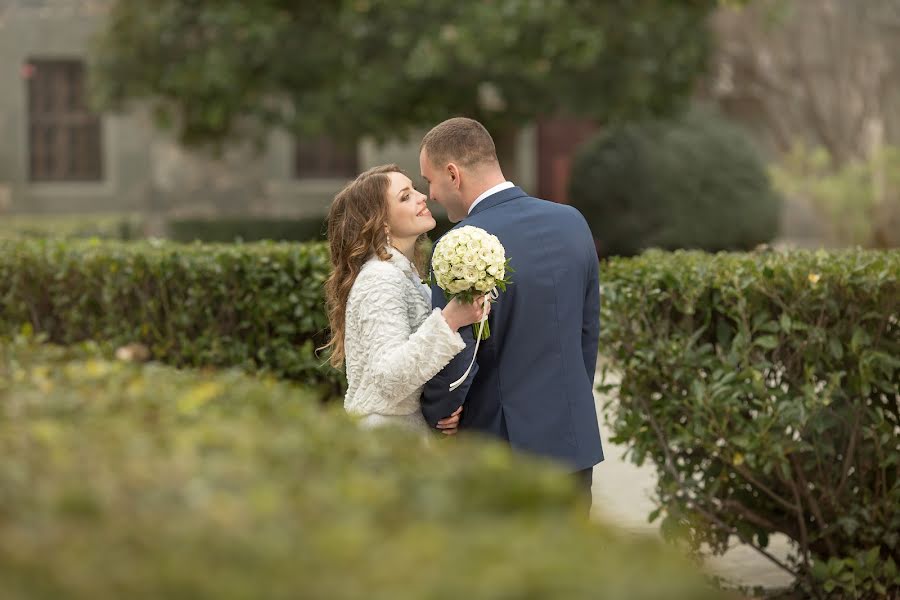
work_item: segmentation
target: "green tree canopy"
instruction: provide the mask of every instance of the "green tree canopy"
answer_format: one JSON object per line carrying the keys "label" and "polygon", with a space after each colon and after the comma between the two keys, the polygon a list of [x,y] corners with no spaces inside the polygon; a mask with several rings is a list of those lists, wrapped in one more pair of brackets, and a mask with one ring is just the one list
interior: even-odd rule
{"label": "green tree canopy", "polygon": [[366,134],[381,139],[404,137],[412,127],[428,125],[458,113],[473,116],[493,128],[504,129],[543,114],[571,113],[606,121],[667,113],[689,94],[696,75],[704,69],[709,43],[704,20],[717,1],[641,0],[486,0],[466,2],[451,0],[323,0],[312,3],[286,0],[149,0],[145,2],[118,0],[94,48],[94,92],[103,108],[121,108],[133,101],[148,101],[161,121],[174,127],[183,143],[204,143],[257,134],[278,126],[307,135],[322,132],[347,139]]}

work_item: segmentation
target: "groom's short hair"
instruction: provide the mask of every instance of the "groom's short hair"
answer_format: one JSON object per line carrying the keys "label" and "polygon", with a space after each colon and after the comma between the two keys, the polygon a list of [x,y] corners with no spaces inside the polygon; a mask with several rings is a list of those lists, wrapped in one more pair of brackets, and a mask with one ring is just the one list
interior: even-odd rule
{"label": "groom's short hair", "polygon": [[456,117],[447,120],[437,125],[428,132],[423,139],[419,151],[425,150],[429,161],[433,164],[441,166],[451,162],[459,164],[465,167],[471,167],[484,164],[497,164],[498,160],[494,142],[490,134],[482,124],[470,118]]}

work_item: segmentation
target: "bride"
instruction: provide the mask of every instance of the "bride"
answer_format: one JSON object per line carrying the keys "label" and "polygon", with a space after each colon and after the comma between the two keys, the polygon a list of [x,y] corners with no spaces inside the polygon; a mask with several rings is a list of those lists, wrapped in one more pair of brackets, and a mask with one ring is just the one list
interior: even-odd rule
{"label": "bride", "polygon": [[[339,368],[345,364],[349,386],[344,401],[345,411],[361,416],[366,427],[393,423],[422,433],[430,430],[420,411],[420,398],[423,386],[466,347],[458,329],[480,321],[485,314],[480,298],[471,304],[453,300],[443,309],[431,309],[430,290],[420,276],[424,273],[426,234],[437,225],[426,205],[426,197],[414,188],[409,178],[395,165],[384,165],[363,172],[334,197],[328,216],[328,233],[333,271],[325,286],[331,338],[326,347],[331,349],[331,364]],[[461,408],[437,425],[446,434],[456,433]]]}

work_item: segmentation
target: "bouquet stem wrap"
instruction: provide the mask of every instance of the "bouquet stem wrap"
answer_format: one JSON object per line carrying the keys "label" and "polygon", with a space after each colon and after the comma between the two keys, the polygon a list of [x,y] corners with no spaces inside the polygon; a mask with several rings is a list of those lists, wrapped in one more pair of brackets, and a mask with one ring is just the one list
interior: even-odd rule
{"label": "bouquet stem wrap", "polygon": [[[482,318],[477,327],[473,326],[476,342],[476,346],[470,363],[463,375],[457,380],[450,384],[449,390],[453,391],[459,387],[465,381],[474,365],[475,360],[481,340],[489,338],[489,326],[487,320],[487,313]],[[499,296],[498,288],[493,288],[484,298],[484,310],[486,311],[489,304],[492,300],[496,300]]]}

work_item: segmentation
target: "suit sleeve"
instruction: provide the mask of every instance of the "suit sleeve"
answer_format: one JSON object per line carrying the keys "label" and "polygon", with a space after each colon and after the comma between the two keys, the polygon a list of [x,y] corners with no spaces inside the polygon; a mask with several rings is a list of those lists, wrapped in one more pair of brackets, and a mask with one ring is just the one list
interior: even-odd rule
{"label": "suit sleeve", "polygon": [[[421,404],[423,416],[431,427],[436,427],[438,421],[449,416],[464,403],[467,393],[478,370],[477,360],[463,384],[453,391],[449,390],[450,384],[460,378],[470,363],[475,352],[475,343],[474,334],[471,327],[467,326],[460,329],[459,333],[465,344],[465,348],[450,361],[438,374],[425,384]],[[436,309],[443,309],[447,303],[444,293],[437,285],[432,285],[432,306]]]}
{"label": "suit sleeve", "polygon": [[597,361],[600,325],[600,297],[599,264],[594,248],[592,246],[588,260],[588,271],[586,279],[586,284],[583,312],[582,337],[582,348],[585,366],[589,379],[593,385]]}

